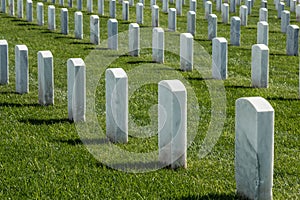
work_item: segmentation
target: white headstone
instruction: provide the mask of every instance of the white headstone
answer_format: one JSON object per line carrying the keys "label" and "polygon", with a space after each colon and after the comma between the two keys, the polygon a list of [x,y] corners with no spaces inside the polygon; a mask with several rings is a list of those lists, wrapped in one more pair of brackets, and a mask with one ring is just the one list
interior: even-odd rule
{"label": "white headstone", "polygon": [[195,0],[190,0],[190,11],[192,11],[196,12],[197,10],[197,1]]}
{"label": "white headstone", "polygon": [[100,43],[100,27],[99,29],[100,23],[98,15],[91,15],[90,18],[90,41],[92,44],[99,45]]}
{"label": "white headstone", "polygon": [[141,24],[143,24],[143,12],[144,8],[142,7],[144,7],[142,3],[137,3],[136,6],[136,23]]}
{"label": "white headstone", "polygon": [[220,12],[222,8],[222,0],[216,0],[216,11]]}
{"label": "white headstone", "polygon": [[53,5],[49,5],[48,8],[48,29],[51,30],[55,30],[56,28],[55,13],[55,7]]}
{"label": "white headstone", "polygon": [[150,8],[151,10],[153,6],[156,5],[156,0],[150,0]]}
{"label": "white headstone", "polygon": [[32,22],[33,20],[33,4],[32,0],[27,0],[26,3],[26,19],[28,22]]}
{"label": "white headstone", "polygon": [[14,0],[9,0],[9,14],[10,16],[14,16]]}
{"label": "white headstone", "polygon": [[295,0],[290,0],[290,12],[295,12],[296,7],[297,3],[297,1]]}
{"label": "white headstone", "polygon": [[152,27],[159,27],[159,7],[157,5],[153,5],[152,8]]}
{"label": "white headstone", "polygon": [[6,40],[0,40],[0,84],[8,84],[9,82],[9,67],[8,50],[8,44]]}
{"label": "white headstone", "polygon": [[68,0],[68,7],[71,8],[73,7],[73,0]]}
{"label": "white headstone", "polygon": [[249,15],[251,15],[252,9],[252,5],[251,7],[252,1],[250,0],[246,0],[246,5],[248,9],[247,8],[248,14]]}
{"label": "white headstone", "polygon": [[60,6],[64,6],[64,0],[59,0],[59,4]]}
{"label": "white headstone", "polygon": [[110,12],[110,17],[112,18],[116,18],[116,0],[110,0],[109,6]]}
{"label": "white headstone", "polygon": [[124,21],[128,21],[129,19],[129,2],[127,1],[123,1],[122,4],[122,17]]}
{"label": "white headstone", "polygon": [[182,0],[176,0],[176,14],[181,16],[182,14]]}
{"label": "white headstone", "polygon": [[269,47],[264,44],[256,44],[252,46],[252,52],[251,73],[252,87],[262,88],[266,88],[268,87],[269,67]]}
{"label": "white headstone", "polygon": [[6,13],[6,0],[1,0],[1,11],[2,13]]}
{"label": "white headstone", "polygon": [[44,16],[43,3],[39,2],[37,4],[37,23],[39,26],[43,26],[44,24]]}
{"label": "white headstone", "polygon": [[154,62],[160,63],[164,63],[164,30],[161,28],[153,28],[152,43],[152,57]]}
{"label": "white headstone", "polygon": [[266,21],[262,21],[257,23],[257,44],[264,44],[268,46],[268,40],[269,34],[268,23]]}
{"label": "white headstone", "polygon": [[262,0],[261,3],[261,8],[267,8],[267,0]]}
{"label": "white headstone", "polygon": [[265,8],[260,8],[259,13],[259,21],[266,21],[267,23],[268,19],[268,10]]}
{"label": "white headstone", "polygon": [[217,37],[217,16],[214,14],[210,14],[208,18],[208,39],[211,40],[216,37]]}
{"label": "white headstone", "polygon": [[102,0],[98,0],[98,14],[100,15],[104,15],[105,2],[104,4],[104,2],[106,1]]}
{"label": "white headstone", "polygon": [[222,21],[224,24],[228,24],[229,20],[229,5],[227,3],[223,3],[225,4],[222,4]]}
{"label": "white headstone", "polygon": [[168,13],[169,5],[169,0],[163,0],[162,10],[164,13]]}
{"label": "white headstone", "polygon": [[93,11],[93,0],[87,0],[87,11],[88,13],[92,13]]}
{"label": "white headstone", "polygon": [[278,9],[277,12],[278,10],[277,14],[277,18],[280,19],[281,19],[281,15],[283,10],[284,12],[284,8],[285,4],[282,2],[281,1],[278,5]]}
{"label": "white headstone", "polygon": [[227,41],[225,38],[221,37],[217,37],[212,40],[212,76],[214,79],[223,80],[227,79],[227,72],[228,54],[228,47]]}
{"label": "white headstone", "polygon": [[83,5],[83,0],[77,0],[77,9],[78,11],[82,11]]}
{"label": "white headstone", "polygon": [[299,22],[300,22],[300,5],[299,3],[296,7],[296,21]]}
{"label": "white headstone", "polygon": [[244,5],[243,4],[240,8],[240,16],[239,14],[241,21],[241,26],[247,26],[248,16],[248,7]]}
{"label": "white headstone", "polygon": [[289,25],[287,28],[286,45],[286,51],[287,55],[294,56],[298,56],[298,45],[299,31],[299,27],[296,25]]}
{"label": "white headstone", "polygon": [[176,18],[176,10],[175,8],[171,8],[169,9],[168,18],[168,30],[171,31],[176,31],[176,27],[177,23]]}
{"label": "white headstone", "polygon": [[287,29],[287,27],[290,23],[290,12],[286,10],[284,10],[283,12],[282,10],[281,21],[281,31],[282,33],[286,33]]}
{"label": "white headstone", "polygon": [[68,22],[68,9],[66,8],[62,8],[61,11],[61,33],[65,35],[67,35],[69,33]]}
{"label": "white headstone", "polygon": [[230,0],[230,11],[231,13],[235,13],[236,11],[236,2],[235,4],[236,0]]}
{"label": "white headstone", "polygon": [[208,19],[208,17],[211,13],[212,15],[212,2],[210,1],[206,1],[205,4],[205,19]]}
{"label": "white headstone", "polygon": [[132,23],[130,24],[129,25],[129,54],[132,56],[139,56],[140,50],[140,32],[139,25],[136,23]]}
{"label": "white headstone", "polygon": [[184,71],[192,71],[193,69],[193,53],[194,55],[193,46],[193,41],[194,39],[192,34],[188,33],[181,33],[180,36],[180,69]]}
{"label": "white headstone", "polygon": [[196,30],[196,13],[193,11],[189,11],[187,15],[187,32],[193,34],[191,35],[195,36]]}
{"label": "white headstone", "polygon": [[129,6],[132,7],[134,6],[134,0],[129,0]]}
{"label": "white headstone", "polygon": [[16,92],[20,94],[28,93],[29,91],[29,75],[28,56],[28,49],[26,45],[16,45],[15,48],[15,63],[16,83]]}
{"label": "white headstone", "polygon": [[108,47],[109,49],[118,50],[118,21],[115,19],[109,19],[108,22]]}
{"label": "white headstone", "polygon": [[23,18],[23,0],[17,0],[17,8],[18,18]]}
{"label": "white headstone", "polygon": [[75,14],[75,38],[78,39],[83,39],[83,17],[82,12],[78,11],[76,11]]}
{"label": "white headstone", "polygon": [[241,25],[241,21],[239,17],[232,17],[231,19],[230,36],[230,44],[234,46],[240,46],[240,41],[241,31],[240,27]]}

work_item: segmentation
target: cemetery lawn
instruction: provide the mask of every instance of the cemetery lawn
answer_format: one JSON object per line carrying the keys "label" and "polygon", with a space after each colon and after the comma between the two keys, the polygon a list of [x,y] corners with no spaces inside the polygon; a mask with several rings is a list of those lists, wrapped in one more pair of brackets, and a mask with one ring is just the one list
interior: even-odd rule
{"label": "cemetery lawn", "polygon": [[[82,143],[73,123],[68,121],[67,104],[67,70],[66,63],[69,58],[85,58],[97,46],[89,44],[89,14],[84,11],[84,40],[74,40],[74,16],[75,8],[69,9],[69,26],[70,34],[66,36],[60,34],[60,6],[56,5],[56,16],[57,30],[52,32],[47,30],[47,8],[49,4],[44,2],[45,25],[41,27],[36,25],[36,1],[33,2],[34,22],[29,24],[26,20],[0,13],[0,39],[6,39],[9,45],[9,85],[0,85],[0,199],[188,199],[192,198],[203,199],[235,199],[234,155],[235,125],[235,100],[241,97],[260,96],[268,100],[275,110],[274,182],[273,191],[273,199],[298,199],[300,195],[300,140],[299,60],[298,56],[285,56],[286,36],[280,32],[280,21],[272,1],[268,1],[269,13],[269,89],[251,89],[251,46],[256,43],[256,23],[258,22],[260,1],[256,1],[247,27],[241,27],[241,47],[228,46],[228,79],[223,82],[226,92],[226,119],[218,142],[206,157],[199,159],[199,151],[206,135],[211,118],[211,99],[206,84],[206,80],[196,72],[179,72],[191,85],[198,99],[200,111],[200,119],[196,137],[188,148],[187,157],[188,168],[175,170],[163,169],[145,173],[128,173],[110,168],[93,157]],[[46,107],[38,105],[37,51],[50,50],[54,57],[55,105]],[[133,94],[129,102],[129,112],[135,122],[143,127],[151,122],[148,111],[151,106],[157,103],[157,84],[150,84],[142,87]],[[29,52],[29,80],[30,90],[28,94],[20,95],[15,93],[14,48],[18,43],[27,45]],[[122,67],[126,71],[134,68],[143,63],[152,63],[151,49],[142,49],[140,57],[121,56],[108,67]],[[130,137],[127,145],[117,145],[125,150],[142,153],[157,150],[157,135],[150,138],[142,139]],[[211,54],[211,41],[207,40],[207,27],[202,2],[198,0],[196,42],[202,45],[209,54]],[[104,74],[97,88],[96,108],[100,126],[105,127],[105,99]],[[213,11],[218,17],[218,37],[224,37],[230,42],[230,25],[221,24],[221,13],[215,11],[215,5],[213,2]],[[108,1],[105,1],[105,16],[100,17],[101,42],[107,39]],[[183,16],[177,16],[177,32],[186,32],[186,16],[189,6],[185,5],[183,9]],[[166,52],[165,65],[179,70],[179,56]],[[121,20],[121,4],[117,3],[117,16],[119,23],[119,33],[128,30],[129,23]],[[151,11],[147,1],[144,12],[144,27],[151,27]],[[167,30],[167,15],[160,10],[160,26]],[[130,7],[130,22],[135,22],[135,7]],[[300,25],[295,19],[295,13],[291,13],[291,24]],[[94,11],[96,15],[97,1],[94,0]],[[173,3],[168,7],[176,7]],[[83,5],[86,10],[86,0]],[[161,2],[157,1],[161,9]]]}

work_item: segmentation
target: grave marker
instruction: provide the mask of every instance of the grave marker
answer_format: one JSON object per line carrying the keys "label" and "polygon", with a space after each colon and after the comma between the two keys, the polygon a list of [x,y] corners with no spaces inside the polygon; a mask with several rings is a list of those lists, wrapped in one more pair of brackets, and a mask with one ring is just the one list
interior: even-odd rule
{"label": "grave marker", "polygon": [[116,18],[116,1],[114,0],[110,0],[109,6],[110,12],[110,17],[112,18]]}
{"label": "grave marker", "polygon": [[211,14],[212,14],[212,5],[211,1],[206,1],[205,4],[205,19],[208,19],[208,15]]}
{"label": "grave marker", "polygon": [[104,15],[104,11],[105,5],[104,0],[98,0],[98,14],[103,16]]}
{"label": "grave marker", "polygon": [[286,45],[286,51],[287,55],[294,56],[298,56],[298,45],[299,31],[299,27],[296,25],[289,25],[287,28]]}
{"label": "grave marker", "polygon": [[240,28],[241,21],[239,17],[232,17],[231,19],[230,36],[230,44],[234,46],[240,46],[240,37],[241,33]]}
{"label": "grave marker", "polygon": [[0,40],[0,84],[8,84],[9,82],[9,65],[8,48],[8,44],[6,40]]}
{"label": "grave marker", "polygon": [[143,12],[144,8],[142,7],[144,7],[142,3],[137,3],[136,6],[136,23],[141,24],[143,24]]}
{"label": "grave marker", "polygon": [[90,18],[90,41],[92,44],[99,45],[100,43],[100,27],[99,29],[100,23],[98,15],[91,15]]}
{"label": "grave marker", "polygon": [[16,45],[15,48],[15,63],[16,83],[16,92],[20,94],[28,93],[29,91],[29,76],[28,57],[28,49],[26,45]]}
{"label": "grave marker", "polygon": [[164,63],[164,30],[161,28],[153,28],[152,43],[152,53],[153,61],[159,63]]}
{"label": "grave marker", "polygon": [[109,49],[118,50],[118,21],[115,19],[109,19],[108,22],[108,47]]}
{"label": "grave marker", "polygon": [[268,10],[265,8],[260,8],[259,13],[259,21],[266,21],[267,23],[268,19]]}
{"label": "grave marker", "polygon": [[176,14],[181,16],[182,14],[182,0],[176,0]]}
{"label": "grave marker", "polygon": [[229,5],[227,3],[223,3],[225,4],[222,4],[222,21],[224,24],[228,24],[229,18]]}
{"label": "grave marker", "polygon": [[188,33],[181,33],[180,36],[180,69],[184,71],[192,71],[193,69],[193,41],[194,39],[192,34]]}
{"label": "grave marker", "polygon": [[214,79],[223,80],[227,79],[227,72],[228,54],[227,40],[225,38],[221,37],[217,37],[212,40],[212,76]]}
{"label": "grave marker", "polygon": [[284,10],[283,12],[282,10],[281,21],[281,31],[282,33],[286,33],[287,29],[287,27],[290,23],[290,12],[286,10]]}
{"label": "grave marker", "polygon": [[168,14],[168,30],[170,31],[174,31],[175,33],[176,29],[176,23],[177,25],[176,18],[176,9],[174,8],[170,8]]}
{"label": "grave marker", "polygon": [[76,11],[75,14],[75,21],[74,19],[75,25],[75,38],[78,39],[83,39],[83,17],[82,12],[78,11]]}
{"label": "grave marker", "polygon": [[43,7],[43,3],[39,2],[37,4],[37,23],[39,26],[43,26],[44,24],[44,14]]}
{"label": "grave marker", "polygon": [[122,17],[124,21],[128,21],[129,19],[129,2],[127,1],[123,1],[122,6]]}
{"label": "grave marker", "polygon": [[61,33],[65,35],[68,35],[69,31],[68,24],[68,9],[66,8],[62,8],[61,11]]}
{"label": "grave marker", "polygon": [[266,21],[262,21],[257,23],[257,44],[266,44],[264,45],[268,46],[268,34],[269,36],[268,23]]}
{"label": "grave marker", "polygon": [[196,30],[196,13],[193,11],[189,11],[187,15],[187,32],[193,34],[191,35],[195,36]]}
{"label": "grave marker", "polygon": [[268,88],[269,67],[269,48],[264,44],[256,44],[252,46],[252,52],[251,73],[252,87],[263,88]]}
{"label": "grave marker", "polygon": [[18,18],[23,18],[23,0],[17,0],[17,8]]}
{"label": "grave marker", "polygon": [[208,39],[211,40],[216,37],[217,37],[217,16],[214,14],[210,14],[208,18]]}
{"label": "grave marker", "polygon": [[33,22],[33,4],[32,0],[27,0],[26,3],[26,20],[29,22]]}
{"label": "grave marker", "polygon": [[134,56],[139,56],[140,50],[140,34],[139,25],[136,23],[132,23],[130,24],[129,25],[129,55]]}
{"label": "grave marker", "polygon": [[56,29],[55,12],[55,7],[53,5],[49,5],[48,8],[48,29],[53,31],[54,30]]}
{"label": "grave marker", "polygon": [[157,5],[153,5],[152,8],[152,27],[158,27],[159,25],[159,7]]}
{"label": "grave marker", "polygon": [[248,16],[248,7],[244,5],[240,7],[240,12],[241,26],[247,26]]}

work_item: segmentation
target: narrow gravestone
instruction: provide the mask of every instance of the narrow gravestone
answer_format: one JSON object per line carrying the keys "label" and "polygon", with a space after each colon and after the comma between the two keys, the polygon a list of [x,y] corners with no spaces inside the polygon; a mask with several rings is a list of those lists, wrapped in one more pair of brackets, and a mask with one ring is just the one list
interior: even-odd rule
{"label": "narrow gravestone", "polygon": [[18,14],[17,13],[18,18],[23,18],[23,0],[17,0],[17,12]]}
{"label": "narrow gravestone", "polygon": [[189,11],[187,15],[187,32],[193,34],[191,35],[195,36],[196,30],[196,13],[193,11]]}
{"label": "narrow gravestone", "polygon": [[83,39],[83,17],[82,12],[78,11],[76,11],[75,14],[75,38],[78,39]]}
{"label": "narrow gravestone", "polygon": [[98,0],[98,14],[100,15],[104,15],[104,9],[105,7],[104,2],[106,1],[102,0]]}
{"label": "narrow gravestone", "polygon": [[241,21],[241,26],[247,26],[248,16],[248,7],[244,5],[240,7],[240,16],[239,14]]}
{"label": "narrow gravestone", "polygon": [[139,0],[139,3],[143,3],[141,4],[145,5],[145,0]]}
{"label": "narrow gravestone", "polygon": [[67,62],[67,68],[68,98],[68,119],[75,122],[85,121],[86,105],[86,69],[84,61],[80,58],[70,58]]}
{"label": "narrow gravestone", "polygon": [[190,11],[192,11],[196,12],[197,10],[197,1],[195,0],[190,0]]}
{"label": "narrow gravestone", "polygon": [[15,48],[15,63],[16,83],[16,92],[20,94],[28,93],[29,91],[29,76],[28,57],[28,49],[26,45],[16,45]]}
{"label": "narrow gravestone", "polygon": [[129,55],[134,56],[139,56],[140,50],[140,32],[139,25],[136,23],[132,23],[130,24],[129,25]]}
{"label": "narrow gravestone", "polygon": [[163,0],[162,11],[162,12],[167,13],[168,13],[169,5],[169,1],[167,0]]}
{"label": "narrow gravestone", "polygon": [[0,84],[8,84],[9,82],[9,67],[8,50],[8,44],[6,40],[0,40]]}
{"label": "narrow gravestone", "polygon": [[144,7],[142,3],[137,3],[136,6],[136,23],[139,24],[143,24],[143,12],[144,8],[142,7]]}
{"label": "narrow gravestone", "polygon": [[267,1],[266,0],[262,0],[261,3],[261,8],[267,8]]}
{"label": "narrow gravestone", "polygon": [[2,13],[6,13],[6,0],[1,0],[1,11]]}
{"label": "narrow gravestone", "polygon": [[118,143],[128,143],[128,78],[126,72],[121,68],[110,68],[106,70],[105,78],[106,84],[105,82],[106,88],[106,134],[109,139],[113,142]]}
{"label": "narrow gravestone", "polygon": [[118,21],[115,19],[109,19],[108,22],[108,47],[109,49],[118,50]]}
{"label": "narrow gravestone", "polygon": [[290,7],[290,0],[285,0],[285,3],[287,7]]}
{"label": "narrow gravestone", "polygon": [[159,27],[159,7],[157,5],[153,5],[152,8],[152,27]]}
{"label": "narrow gravestone", "polygon": [[68,7],[71,8],[73,7],[73,0],[68,0]]}
{"label": "narrow gravestone", "polygon": [[77,9],[78,11],[82,11],[83,5],[83,0],[77,0]]}
{"label": "narrow gravestone", "polygon": [[171,8],[169,9],[168,18],[168,30],[171,31],[176,31],[177,28],[176,27],[177,22],[176,21],[176,10],[175,8]]}
{"label": "narrow gravestone", "polygon": [[90,18],[90,41],[92,44],[99,45],[100,43],[100,30],[99,26],[100,26],[99,16],[97,15],[91,15]]}
{"label": "narrow gravestone", "polygon": [[9,14],[10,16],[14,16],[14,0],[9,0]]}
{"label": "narrow gravestone", "polygon": [[300,22],[300,5],[299,3],[296,7],[296,21],[299,22]]}
{"label": "narrow gravestone", "polygon": [[55,12],[55,7],[53,5],[49,5],[48,8],[48,29],[53,31],[54,30],[56,29]]}
{"label": "narrow gravestone", "polygon": [[216,11],[220,12],[222,8],[222,0],[216,0]]}
{"label": "narrow gravestone", "polygon": [[132,7],[134,6],[134,0],[129,0],[129,6]]}
{"label": "narrow gravestone", "polygon": [[61,11],[61,33],[65,35],[68,35],[69,31],[68,24],[68,9],[66,8],[62,8]]}
{"label": "narrow gravestone", "polygon": [[231,13],[235,13],[236,11],[236,5],[235,1],[237,0],[230,0],[230,11]]}
{"label": "narrow gravestone", "polygon": [[266,21],[267,23],[268,19],[268,10],[265,8],[260,8],[259,13],[259,21]]}
{"label": "narrow gravestone", "polygon": [[44,105],[53,105],[54,103],[54,86],[53,65],[53,56],[51,52],[49,51],[39,51],[38,54],[38,94],[39,104]]}
{"label": "narrow gravestone", "polygon": [[284,10],[283,12],[282,10],[281,21],[281,31],[282,33],[286,33],[287,29],[287,27],[290,23],[290,12],[286,10]]}
{"label": "narrow gravestone", "polygon": [[277,18],[280,19],[281,19],[281,15],[283,10],[284,12],[284,8],[285,4],[282,2],[281,1],[278,5],[278,9],[277,12],[278,10],[277,14]]}
{"label": "narrow gravestone", "polygon": [[222,21],[224,24],[228,24],[229,20],[229,5],[227,3],[223,3],[225,4],[222,4]]}
{"label": "narrow gravestone", "polygon": [[92,13],[93,11],[93,0],[87,0],[87,11],[88,13]]}
{"label": "narrow gravestone", "polygon": [[32,22],[33,20],[33,4],[32,0],[27,0],[26,3],[26,19],[28,22]]}
{"label": "narrow gravestone", "polygon": [[235,175],[237,191],[238,196],[247,199],[263,199],[272,200],[273,171],[274,159],[274,110],[267,100],[261,97],[249,97],[245,98],[239,98],[236,102],[235,129]]}
{"label": "narrow gravestone", "polygon": [[236,6],[240,6],[241,4],[241,0],[235,0],[235,4]]}
{"label": "narrow gravestone", "polygon": [[277,10],[278,10],[279,2],[280,4],[281,0],[274,0],[275,8]]}
{"label": "narrow gravestone", "polygon": [[246,5],[248,9],[247,8],[248,14],[249,15],[251,15],[252,10],[251,1],[252,0],[246,0]]}
{"label": "narrow gravestone", "polygon": [[176,0],[176,14],[180,16],[182,15],[182,0]]}
{"label": "narrow gravestone", "polygon": [[188,33],[181,33],[180,36],[180,69],[183,71],[192,71],[193,69],[193,42],[194,38],[193,38],[192,34]]}
{"label": "narrow gravestone", "polygon": [[59,0],[59,4],[60,6],[64,6],[64,0]]}
{"label": "narrow gravestone", "polygon": [[217,37],[217,16],[214,14],[210,14],[208,18],[208,39],[211,40],[216,37]]}
{"label": "narrow gravestone", "polygon": [[228,53],[228,43],[226,39],[222,37],[217,37],[212,40],[212,76],[214,79],[223,80],[227,79],[227,73]]}
{"label": "narrow gravestone", "polygon": [[295,0],[291,0],[290,5],[290,12],[295,12],[296,4],[297,6],[297,1]]}
{"label": "narrow gravestone", "polygon": [[127,1],[123,1],[122,6],[122,17],[124,21],[128,21],[129,19],[129,2]]}
{"label": "narrow gravestone", "polygon": [[109,6],[110,12],[109,11],[110,14],[111,19],[112,18],[116,18],[116,0],[110,0]]}
{"label": "narrow gravestone", "polygon": [[37,4],[37,23],[39,26],[43,26],[44,24],[44,16],[43,3],[39,2]]}
{"label": "narrow gravestone", "polygon": [[298,45],[299,31],[299,27],[296,25],[289,25],[287,28],[286,46],[286,51],[287,55],[294,56],[298,56]]}
{"label": "narrow gravestone", "polygon": [[150,8],[151,10],[153,6],[156,5],[156,0],[150,0]]}
{"label": "narrow gravestone", "polygon": [[241,21],[239,17],[232,17],[231,19],[230,36],[230,44],[234,46],[240,46],[240,41],[241,31],[240,27],[241,23]]}
{"label": "narrow gravestone", "polygon": [[257,44],[264,44],[268,46],[268,34],[269,36],[268,23],[266,21],[262,21],[257,23]]}
{"label": "narrow gravestone", "polygon": [[187,112],[187,92],[185,86],[178,80],[163,80],[158,83],[158,135],[159,157],[159,161],[164,165],[170,166],[174,169],[180,167],[186,168],[187,166]]}
{"label": "narrow gravestone", "polygon": [[152,57],[154,62],[160,63],[164,63],[164,30],[161,28],[153,28],[152,43]]}
{"label": "narrow gravestone", "polygon": [[269,67],[269,48],[264,44],[256,44],[252,46],[252,53],[251,58],[252,56],[251,67],[251,73],[252,87],[262,88],[266,88],[268,87]]}
{"label": "narrow gravestone", "polygon": [[212,2],[210,1],[206,1],[205,4],[205,19],[208,19],[209,14],[212,14]]}

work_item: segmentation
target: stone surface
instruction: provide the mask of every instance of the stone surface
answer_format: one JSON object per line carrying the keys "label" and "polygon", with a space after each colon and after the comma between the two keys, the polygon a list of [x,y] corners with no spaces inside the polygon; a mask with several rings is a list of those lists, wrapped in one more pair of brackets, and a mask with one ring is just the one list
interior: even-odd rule
{"label": "stone surface", "polygon": [[182,0],[176,0],[176,14],[181,16],[182,14]]}
{"label": "stone surface", "polygon": [[251,73],[252,87],[262,88],[266,88],[268,87],[269,67],[269,48],[264,44],[256,44],[252,46],[252,53],[251,58],[252,56],[251,67]]}
{"label": "stone surface", "polygon": [[32,0],[27,0],[26,3],[26,20],[29,22],[33,22],[33,4]]}
{"label": "stone surface", "polygon": [[143,13],[144,7],[142,3],[137,3],[136,6],[136,23],[139,24],[143,24]]}
{"label": "stone surface", "polygon": [[246,0],[246,5],[248,9],[247,8],[248,14],[249,15],[251,15],[252,9],[252,5],[251,7],[252,1],[250,0]]}
{"label": "stone surface", "polygon": [[10,16],[14,16],[14,0],[8,0],[9,2],[9,14]]}
{"label": "stone surface", "polygon": [[86,69],[84,61],[80,58],[70,58],[67,62],[67,74],[68,92],[68,119],[72,121],[77,122],[85,121],[86,105]]}
{"label": "stone surface", "polygon": [[1,0],[1,11],[2,13],[6,13],[6,8],[7,4],[6,6],[6,0]]}
{"label": "stone surface", "polygon": [[295,0],[290,0],[290,12],[295,12],[296,7],[297,3],[297,1]]}
{"label": "stone surface", "polygon": [[187,168],[187,102],[187,92],[185,86],[178,80],[163,80],[158,83],[158,137],[159,157],[159,161],[165,165],[170,166],[174,169],[180,167]]}
{"label": "stone surface", "polygon": [[17,14],[18,18],[23,18],[23,0],[17,0]]}
{"label": "stone surface", "polygon": [[216,0],[216,11],[219,11],[217,12],[221,11],[222,7],[222,0]]}
{"label": "stone surface", "polygon": [[26,45],[16,45],[15,48],[15,63],[16,83],[16,92],[20,94],[28,93],[29,91],[29,75],[28,56],[28,49]]}
{"label": "stone surface", "polygon": [[109,4],[109,8],[110,12],[109,13],[111,18],[116,18],[116,0],[110,0]]}
{"label": "stone surface", "polygon": [[99,45],[100,43],[100,23],[98,15],[91,15],[90,18],[90,41],[92,44]]}
{"label": "stone surface", "polygon": [[212,76],[214,79],[223,80],[227,79],[227,73],[228,53],[228,43],[226,39],[222,37],[217,37],[212,40]]}
{"label": "stone surface", "polygon": [[208,18],[208,39],[211,40],[216,37],[217,37],[217,16],[214,14],[210,14]]}
{"label": "stone surface", "polygon": [[223,3],[225,4],[222,4],[222,23],[227,24],[229,23],[229,5],[227,3]]}
{"label": "stone surface", "polygon": [[190,0],[190,11],[192,11],[196,12],[197,10],[197,1],[195,0]]}
{"label": "stone surface", "polygon": [[105,82],[106,88],[106,134],[109,139],[113,142],[118,143],[128,143],[128,78],[126,72],[121,68],[110,68],[106,70]]}
{"label": "stone surface", "polygon": [[236,11],[236,0],[230,0],[230,11],[231,13],[235,13]]}
{"label": "stone surface", "polygon": [[87,11],[88,13],[92,13],[93,11],[93,0],[87,0]]}
{"label": "stone surface", "polygon": [[168,30],[171,31],[176,31],[177,27],[176,28],[177,24],[176,14],[176,10],[175,8],[171,8],[169,9],[168,18]]}
{"label": "stone surface", "polygon": [[108,47],[109,49],[118,50],[118,21],[115,19],[109,19],[108,22]]}
{"label": "stone surface", "polygon": [[69,33],[68,22],[68,9],[66,8],[62,8],[61,11],[61,33],[65,35],[67,35]]}
{"label": "stone surface", "polygon": [[161,1],[163,2],[162,7],[162,12],[167,13],[168,13],[169,6],[169,2],[170,1],[166,0]]}
{"label": "stone surface", "polygon": [[54,84],[53,63],[53,56],[51,52],[49,51],[39,51],[38,54],[38,94],[39,104],[44,105],[53,105],[54,103]]}
{"label": "stone surface", "polygon": [[134,0],[129,0],[129,6],[132,7],[134,6]]}
{"label": "stone surface", "polygon": [[127,1],[123,1],[122,6],[122,17],[124,21],[128,21],[129,19],[129,2]]}
{"label": "stone surface", "polygon": [[210,1],[206,1],[205,4],[205,19],[208,19],[209,14],[212,14],[212,2]]}
{"label": "stone surface", "polygon": [[183,71],[192,71],[193,69],[193,53],[194,55],[193,46],[193,41],[194,39],[192,34],[188,33],[181,33],[180,36],[180,69]]}
{"label": "stone surface", "polygon": [[235,177],[238,196],[249,199],[260,199],[271,200],[272,198],[274,151],[274,110],[268,101],[267,101],[261,97],[249,97],[247,98],[241,98],[236,101],[235,130],[236,137],[235,138]]}
{"label": "stone surface", "polygon": [[298,48],[299,28],[297,25],[289,25],[287,28],[286,45],[286,51],[287,55],[294,56],[298,56]]}
{"label": "stone surface", "polygon": [[0,84],[8,84],[9,82],[9,65],[8,48],[8,44],[6,40],[0,40]]}
{"label": "stone surface", "polygon": [[268,46],[269,31],[268,24],[266,21],[262,21],[257,23],[257,44],[264,44]]}
{"label": "stone surface", "polygon": [[37,4],[37,23],[39,26],[43,26],[44,24],[44,16],[43,3],[39,2]]}
{"label": "stone surface", "polygon": [[159,7],[157,5],[153,5],[152,8],[152,27],[159,27]]}
{"label": "stone surface", "polygon": [[83,0],[77,0],[77,9],[78,11],[82,11],[83,7]]}
{"label": "stone surface", "polygon": [[60,6],[64,6],[64,0],[59,0],[59,4]]}
{"label": "stone surface", "polygon": [[74,19],[75,27],[75,38],[78,39],[83,39],[83,16],[82,12],[78,11],[76,11],[75,14],[75,21]]}
{"label": "stone surface", "polygon": [[283,12],[282,10],[281,21],[281,31],[282,33],[286,33],[287,29],[287,27],[290,23],[290,12],[286,10],[284,10]]}
{"label": "stone surface", "polygon": [[241,25],[241,21],[239,17],[233,17],[231,18],[230,35],[230,44],[234,46],[240,46],[240,41],[241,31],[240,27]]}
{"label": "stone surface", "polygon": [[48,29],[51,30],[55,30],[56,28],[55,13],[55,7],[53,5],[49,5],[48,8]]}
{"label": "stone surface", "polygon": [[267,8],[267,0],[262,0],[261,3],[261,8]]}
{"label": "stone surface", "polygon": [[139,56],[140,50],[140,28],[138,24],[136,23],[132,23],[130,24],[129,25],[129,55],[134,56]]}
{"label": "stone surface", "polygon": [[277,17],[279,19],[281,19],[281,15],[283,10],[284,12],[284,8],[285,4],[282,2],[281,1],[278,5],[278,7],[277,14],[278,12]]}
{"label": "stone surface", "polygon": [[299,3],[296,7],[296,21],[299,22],[300,22],[300,5]]}
{"label": "stone surface", "polygon": [[160,63],[164,63],[164,30],[161,28],[153,28],[152,39],[152,57],[154,62]]}
{"label": "stone surface", "polygon": [[196,30],[196,13],[193,11],[189,11],[187,15],[187,32],[193,34],[191,35],[195,36]]}
{"label": "stone surface", "polygon": [[105,5],[105,1],[103,0],[98,0],[98,14],[103,16],[104,15]]}
{"label": "stone surface", "polygon": [[248,16],[248,7],[244,5],[240,7],[240,16],[239,14],[241,21],[241,26],[247,26]]}
{"label": "stone surface", "polygon": [[71,8],[73,7],[73,0],[68,0],[68,7]]}
{"label": "stone surface", "polygon": [[151,10],[153,6],[156,5],[156,0],[150,0],[150,8]]}
{"label": "stone surface", "polygon": [[267,23],[268,19],[268,10],[265,8],[260,8],[259,13],[259,21],[266,21]]}

